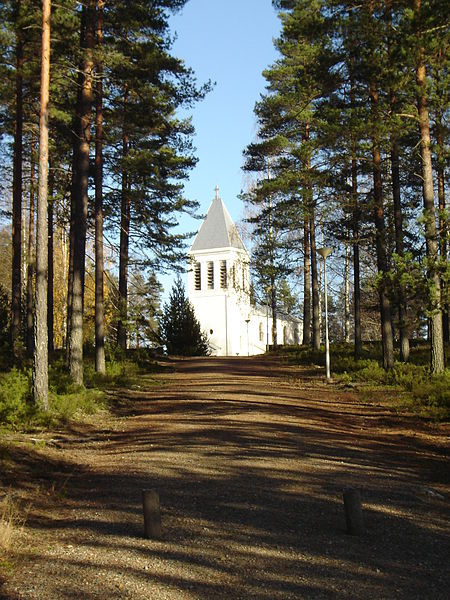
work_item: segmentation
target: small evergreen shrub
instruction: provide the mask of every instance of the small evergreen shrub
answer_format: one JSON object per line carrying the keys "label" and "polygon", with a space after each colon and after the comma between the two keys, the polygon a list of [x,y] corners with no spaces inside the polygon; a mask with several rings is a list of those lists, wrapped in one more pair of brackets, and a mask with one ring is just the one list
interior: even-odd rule
{"label": "small evergreen shrub", "polygon": [[[407,363],[396,362],[392,370],[386,371],[381,367],[381,357],[380,344],[371,343],[364,345],[362,354],[363,358],[356,361],[353,356],[353,346],[346,344],[332,344],[331,349],[331,373],[343,382],[348,383],[357,381],[364,385],[387,386],[398,390],[403,402],[407,400],[410,406],[423,412],[428,416],[440,420],[450,420],[450,373],[449,369],[438,375],[431,375],[428,367],[429,357],[429,345],[424,343],[411,344],[411,362]],[[281,360],[302,365],[324,365],[324,348],[319,353],[308,346],[294,346],[292,347],[281,347],[276,351]]]}
{"label": "small evergreen shrub", "polygon": [[160,337],[162,344],[166,347],[168,354],[184,356],[206,356],[210,353],[208,341],[206,334],[201,331],[201,326],[195,315],[194,309],[191,303],[185,295],[185,289],[179,277],[172,289],[171,295],[168,303],[164,305],[159,322]]}
{"label": "small evergreen shrub", "polygon": [[61,394],[52,394],[49,398],[49,415],[41,415],[41,422],[46,421],[50,424],[53,422],[67,422],[75,419],[83,415],[89,415],[94,414],[105,406],[104,395],[100,390],[90,389],[80,389],[76,392]]}
{"label": "small evergreen shrub", "polygon": [[0,425],[15,428],[29,421],[34,411],[34,408],[31,402],[31,374],[14,368],[10,372],[0,374]]}

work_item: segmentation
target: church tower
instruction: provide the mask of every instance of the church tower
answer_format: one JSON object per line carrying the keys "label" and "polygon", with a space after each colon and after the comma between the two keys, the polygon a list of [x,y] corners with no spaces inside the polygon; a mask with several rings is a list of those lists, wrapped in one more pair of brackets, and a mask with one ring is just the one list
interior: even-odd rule
{"label": "church tower", "polygon": [[217,186],[216,195],[200,228],[189,252],[188,295],[202,328],[208,335],[213,355],[225,356],[248,355],[248,325],[250,317],[249,270],[249,257],[235,225],[219,195]]}

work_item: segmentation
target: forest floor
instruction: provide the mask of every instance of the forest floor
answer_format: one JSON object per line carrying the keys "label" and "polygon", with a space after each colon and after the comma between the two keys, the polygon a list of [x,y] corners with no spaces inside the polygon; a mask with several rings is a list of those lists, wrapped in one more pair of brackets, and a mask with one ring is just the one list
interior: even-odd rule
{"label": "forest floor", "polygon": [[[0,598],[7,599],[244,599],[332,598],[383,599],[449,599],[450,582],[450,471],[448,459],[450,424],[435,424],[411,415],[396,412],[385,395],[364,395],[335,382],[325,383],[322,371],[281,365],[271,356],[243,358],[205,358],[169,360],[162,374],[145,376],[133,389],[114,391],[110,411],[56,432],[4,436],[0,458],[0,497],[7,493],[26,519],[9,557],[0,557]],[[159,541],[143,537],[142,490],[156,488],[160,493],[163,535]],[[357,537],[347,534],[341,493],[349,487],[362,491],[365,533]]]}

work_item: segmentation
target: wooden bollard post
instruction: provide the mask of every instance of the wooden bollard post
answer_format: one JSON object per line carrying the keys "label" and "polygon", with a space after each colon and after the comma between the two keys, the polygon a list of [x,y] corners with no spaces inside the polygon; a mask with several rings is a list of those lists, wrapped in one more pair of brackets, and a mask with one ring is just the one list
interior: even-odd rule
{"label": "wooden bollard post", "polygon": [[145,537],[149,539],[160,539],[162,535],[161,524],[160,505],[159,494],[156,490],[152,489],[150,490],[142,490],[143,503],[144,529]]}
{"label": "wooden bollard post", "polygon": [[343,494],[345,515],[346,516],[347,532],[352,535],[360,535],[364,533],[364,527],[360,491],[356,489],[346,489]]}

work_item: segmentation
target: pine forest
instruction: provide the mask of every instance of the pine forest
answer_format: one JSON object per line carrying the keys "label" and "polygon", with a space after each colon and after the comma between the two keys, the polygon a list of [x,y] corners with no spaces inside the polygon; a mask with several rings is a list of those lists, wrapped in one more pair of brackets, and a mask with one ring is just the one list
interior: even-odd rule
{"label": "pine forest", "polygon": [[[85,384],[85,356],[93,356],[96,374],[104,374],[110,356],[158,341],[159,274],[183,270],[190,235],[177,232],[182,213],[195,214],[199,204],[185,196],[184,185],[196,163],[192,121],[180,116],[203,100],[212,88],[211,82],[198,83],[194,71],[174,51],[170,19],[188,0],[86,0],[82,1],[8,0],[0,3],[0,94],[2,249],[0,276],[1,370],[31,369],[33,402],[46,411],[49,401],[49,365],[59,355],[74,386]],[[254,107],[258,134],[243,151],[243,168],[251,182],[242,193],[251,240],[253,295],[276,313],[289,307],[303,319],[303,346],[318,352],[323,344],[323,260],[316,251],[325,245],[334,248],[327,262],[335,283],[330,293],[330,340],[349,344],[355,361],[361,358],[365,341],[380,344],[380,363],[386,373],[409,360],[412,346],[423,341],[429,350],[425,367],[430,376],[445,373],[449,335],[449,231],[447,202],[449,142],[449,41],[448,4],[443,0],[272,0],[282,25],[275,43],[278,59],[263,72],[266,88]],[[296,298],[291,289],[302,288]]]}

